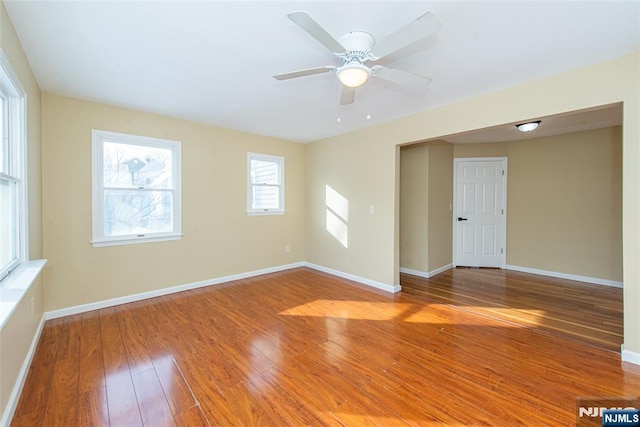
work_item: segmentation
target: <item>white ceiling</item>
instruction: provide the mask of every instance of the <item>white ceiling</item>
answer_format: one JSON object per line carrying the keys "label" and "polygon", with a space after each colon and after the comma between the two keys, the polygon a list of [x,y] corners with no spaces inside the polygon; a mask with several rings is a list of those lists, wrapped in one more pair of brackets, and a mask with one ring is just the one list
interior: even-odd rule
{"label": "white ceiling", "polygon": [[[280,1],[27,1],[3,0],[22,43],[42,91],[140,110],[298,142],[307,142],[351,131],[579,67],[640,51],[640,1]],[[336,57],[287,18],[287,12],[305,9],[336,38],[348,31],[364,30],[379,40],[429,10],[443,21],[443,30],[384,59],[380,63],[433,78],[428,88],[415,91],[373,78],[357,91],[355,104],[339,106],[340,85],[333,73],[277,82],[271,75],[312,67],[338,64]]]}
{"label": "white ceiling", "polygon": [[448,142],[456,144],[479,143],[490,143],[507,142],[544,137],[588,130],[623,125],[623,114],[622,103],[613,105],[544,117],[539,117],[528,121],[540,120],[541,122],[536,130],[529,132],[521,132],[515,127],[519,122],[492,127],[465,133],[448,136],[442,139]]}

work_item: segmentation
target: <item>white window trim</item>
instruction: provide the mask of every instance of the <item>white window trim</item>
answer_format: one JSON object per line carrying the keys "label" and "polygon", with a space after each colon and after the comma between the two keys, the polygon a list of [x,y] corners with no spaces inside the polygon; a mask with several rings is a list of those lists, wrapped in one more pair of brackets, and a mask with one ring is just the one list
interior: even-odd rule
{"label": "white window trim", "polygon": [[17,218],[18,232],[18,251],[16,260],[0,278],[0,282],[29,260],[28,207],[28,187],[27,180],[28,174],[27,163],[27,126],[26,122],[27,102],[27,94],[13,70],[4,52],[0,49],[0,66],[3,70],[0,74],[0,90],[9,97],[7,104],[9,113],[8,121],[10,122],[10,141],[14,141],[13,148],[17,145],[19,151],[17,156],[9,156],[14,171],[9,178],[14,181],[17,176],[18,194],[17,208],[18,212]]}
{"label": "white window trim", "polygon": [[[247,155],[247,208],[247,215],[283,215],[285,212],[285,158],[281,156],[270,155],[248,152]],[[277,163],[279,166],[280,181],[279,204],[279,209],[256,209],[252,208],[253,200],[252,196],[253,192],[253,184],[251,180],[251,160],[259,160]]]}
{"label": "white window trim", "polygon": [[[164,139],[92,129],[92,239],[91,244],[95,247],[122,245],[178,240],[182,238],[182,227],[181,142]],[[102,145],[105,141],[164,148],[173,150],[173,166],[176,170],[172,174],[175,198],[173,205],[173,215],[175,227],[173,232],[149,233],[142,235],[135,234],[113,237],[104,236],[104,204],[103,165],[103,149]]]}

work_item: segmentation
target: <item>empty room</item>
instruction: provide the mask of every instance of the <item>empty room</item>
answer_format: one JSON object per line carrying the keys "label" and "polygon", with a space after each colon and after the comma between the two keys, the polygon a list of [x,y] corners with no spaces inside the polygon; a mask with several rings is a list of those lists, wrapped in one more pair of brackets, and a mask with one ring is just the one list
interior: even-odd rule
{"label": "empty room", "polygon": [[0,1],[0,13],[0,426],[495,425],[640,425],[640,14],[640,1],[342,1]]}

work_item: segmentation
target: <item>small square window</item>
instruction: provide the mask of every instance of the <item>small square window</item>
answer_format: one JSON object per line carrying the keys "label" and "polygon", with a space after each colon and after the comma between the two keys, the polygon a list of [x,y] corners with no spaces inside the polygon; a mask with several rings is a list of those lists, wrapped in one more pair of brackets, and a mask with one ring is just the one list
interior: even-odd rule
{"label": "small square window", "polygon": [[254,153],[248,153],[247,158],[247,213],[252,215],[267,214],[284,214],[284,157],[267,155]]}

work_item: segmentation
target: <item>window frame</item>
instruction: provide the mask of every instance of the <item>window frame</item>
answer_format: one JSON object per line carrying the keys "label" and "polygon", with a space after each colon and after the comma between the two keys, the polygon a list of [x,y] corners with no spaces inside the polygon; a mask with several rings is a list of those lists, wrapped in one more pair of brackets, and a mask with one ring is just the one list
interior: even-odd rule
{"label": "window frame", "polygon": [[[93,129],[92,134],[92,238],[91,242],[94,247],[98,247],[145,243],[174,240],[180,240],[182,236],[182,191],[181,142],[165,139]],[[172,188],[161,191],[170,191],[173,195],[173,230],[169,232],[154,232],[142,234],[132,234],[113,236],[104,236],[104,223],[105,217],[104,194],[109,188],[104,186],[104,142],[116,143],[165,149],[170,149],[172,153]],[[139,187],[135,190],[144,191],[157,191],[157,189]]]}
{"label": "window frame", "polygon": [[[246,208],[247,215],[283,215],[285,212],[285,158],[282,156],[270,155],[251,152],[247,152],[247,204]],[[251,176],[251,161],[254,160],[272,162],[278,164],[279,185],[271,184],[253,184]],[[253,208],[253,187],[256,185],[279,187],[279,208],[263,209],[257,209]]]}
{"label": "window frame", "polygon": [[27,223],[28,219],[27,166],[26,150],[27,138],[26,118],[27,104],[27,95],[4,53],[0,49],[0,97],[4,103],[3,115],[1,119],[4,123],[1,138],[7,152],[3,154],[3,162],[6,162],[6,171],[4,165],[0,165],[0,180],[15,185],[16,190],[14,196],[12,221],[15,226],[13,232],[15,258],[8,264],[0,267],[0,283],[19,267],[28,261],[28,230]]}

